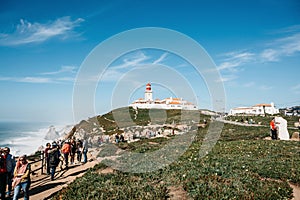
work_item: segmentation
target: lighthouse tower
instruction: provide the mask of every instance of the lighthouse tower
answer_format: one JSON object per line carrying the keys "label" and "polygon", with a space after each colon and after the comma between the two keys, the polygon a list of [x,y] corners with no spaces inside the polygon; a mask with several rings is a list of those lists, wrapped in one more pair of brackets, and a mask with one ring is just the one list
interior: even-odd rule
{"label": "lighthouse tower", "polygon": [[153,101],[152,94],[151,84],[149,82],[146,86],[145,95],[145,101]]}

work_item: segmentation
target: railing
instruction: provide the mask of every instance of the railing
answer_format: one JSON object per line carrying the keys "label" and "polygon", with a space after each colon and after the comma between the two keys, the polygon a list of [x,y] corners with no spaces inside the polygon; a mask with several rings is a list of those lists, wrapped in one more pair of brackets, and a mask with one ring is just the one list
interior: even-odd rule
{"label": "railing", "polygon": [[[40,167],[35,169],[30,172],[33,174],[35,174],[36,171],[41,170],[41,174],[43,174],[43,169],[45,164],[46,164],[45,160],[44,151],[39,151],[41,152],[34,154],[36,155],[30,156],[28,156],[29,161],[33,156],[33,159],[35,160],[28,163],[32,165],[33,164],[41,161],[41,165]],[[37,155],[39,158],[40,159],[36,159]]]}
{"label": "railing", "polygon": [[[27,159],[29,164],[31,165],[35,163],[41,162],[41,166],[31,171],[31,174],[34,175],[37,171],[41,170],[41,174],[43,174],[43,169],[46,164],[45,160],[44,151],[40,151],[38,152],[37,152],[33,155],[28,156]],[[18,157],[15,157],[17,162],[18,158]]]}

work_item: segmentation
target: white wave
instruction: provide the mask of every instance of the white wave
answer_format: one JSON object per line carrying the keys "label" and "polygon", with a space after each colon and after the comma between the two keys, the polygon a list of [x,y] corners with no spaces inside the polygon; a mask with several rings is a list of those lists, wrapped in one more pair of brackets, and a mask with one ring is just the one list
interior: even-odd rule
{"label": "white wave", "polygon": [[[47,128],[42,128],[36,131],[24,132],[21,133],[19,137],[16,137],[9,139],[1,141],[2,144],[6,144],[10,147],[12,155],[18,156],[26,154],[26,155],[30,155],[36,152],[41,146],[45,147],[47,142],[52,142],[52,140],[46,140],[45,137],[51,126]],[[59,135],[63,135],[65,133],[69,130],[71,130],[73,126],[70,125],[66,126],[67,125],[63,126],[59,125],[61,126],[54,126],[59,130]]]}

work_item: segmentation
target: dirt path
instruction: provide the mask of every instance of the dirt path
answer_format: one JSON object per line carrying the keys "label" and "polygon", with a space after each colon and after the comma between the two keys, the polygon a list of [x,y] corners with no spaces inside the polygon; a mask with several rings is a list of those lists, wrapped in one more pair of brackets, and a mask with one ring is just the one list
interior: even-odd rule
{"label": "dirt path", "polygon": [[172,186],[168,187],[168,189],[170,197],[170,198],[167,199],[169,200],[189,200],[192,198],[189,198],[187,193],[182,187],[178,186]]}
{"label": "dirt path", "polygon": [[[54,195],[65,187],[66,187],[71,183],[78,177],[83,176],[88,169],[93,167],[104,159],[108,159],[115,160],[118,156],[110,156],[101,158],[97,158],[98,152],[99,154],[100,149],[91,149],[91,153],[88,154],[88,160],[92,160],[84,164],[80,164],[70,165],[68,170],[60,170],[58,166],[55,176],[55,178],[52,182],[50,179],[50,175],[42,174],[43,175],[38,174],[32,176],[32,181],[30,189],[30,200],[37,200],[50,199]],[[108,168],[100,172],[103,173],[113,173],[113,169]],[[39,166],[34,166],[37,167]]]}
{"label": "dirt path", "polygon": [[64,187],[66,187],[78,177],[82,176],[88,169],[96,165],[98,162],[96,159],[95,161],[84,163],[86,164],[80,165],[71,165],[68,170],[59,170],[55,175],[55,180],[51,181],[49,175],[45,175],[45,174],[39,176],[34,179],[33,177],[32,183],[30,189],[30,198],[33,200],[38,200],[47,199],[52,196],[59,191]]}
{"label": "dirt path", "polygon": [[[59,191],[63,188],[66,187],[78,177],[79,177],[83,176],[86,171],[90,168],[94,167],[95,165],[99,163],[100,162],[96,158],[99,152],[99,149],[91,149],[89,153],[88,154],[88,160],[90,161],[84,164],[79,163],[79,164],[70,165],[68,170],[61,170],[58,166],[55,176],[55,178],[52,182],[50,179],[50,175],[42,174],[39,173],[35,175],[32,175],[31,179],[32,181],[30,188],[30,199],[33,200],[39,200],[48,199],[50,198]],[[34,164],[40,166],[32,166],[32,168],[35,168],[41,166],[38,164]]]}
{"label": "dirt path", "polygon": [[239,122],[226,120],[222,118],[217,118],[216,120],[221,122],[235,125],[244,126],[255,126],[258,127],[263,126],[265,125],[255,124],[250,124],[242,122]]}
{"label": "dirt path", "polygon": [[292,200],[300,200],[300,187],[297,186],[292,184],[289,184],[292,189],[293,187],[293,194],[294,196]]}

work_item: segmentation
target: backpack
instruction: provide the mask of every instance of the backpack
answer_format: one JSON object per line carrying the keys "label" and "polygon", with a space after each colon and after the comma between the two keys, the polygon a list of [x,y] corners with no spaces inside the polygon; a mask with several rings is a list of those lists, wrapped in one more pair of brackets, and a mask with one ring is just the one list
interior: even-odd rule
{"label": "backpack", "polygon": [[49,156],[49,161],[50,165],[57,166],[59,163],[59,153],[56,149],[56,151],[50,153]]}

